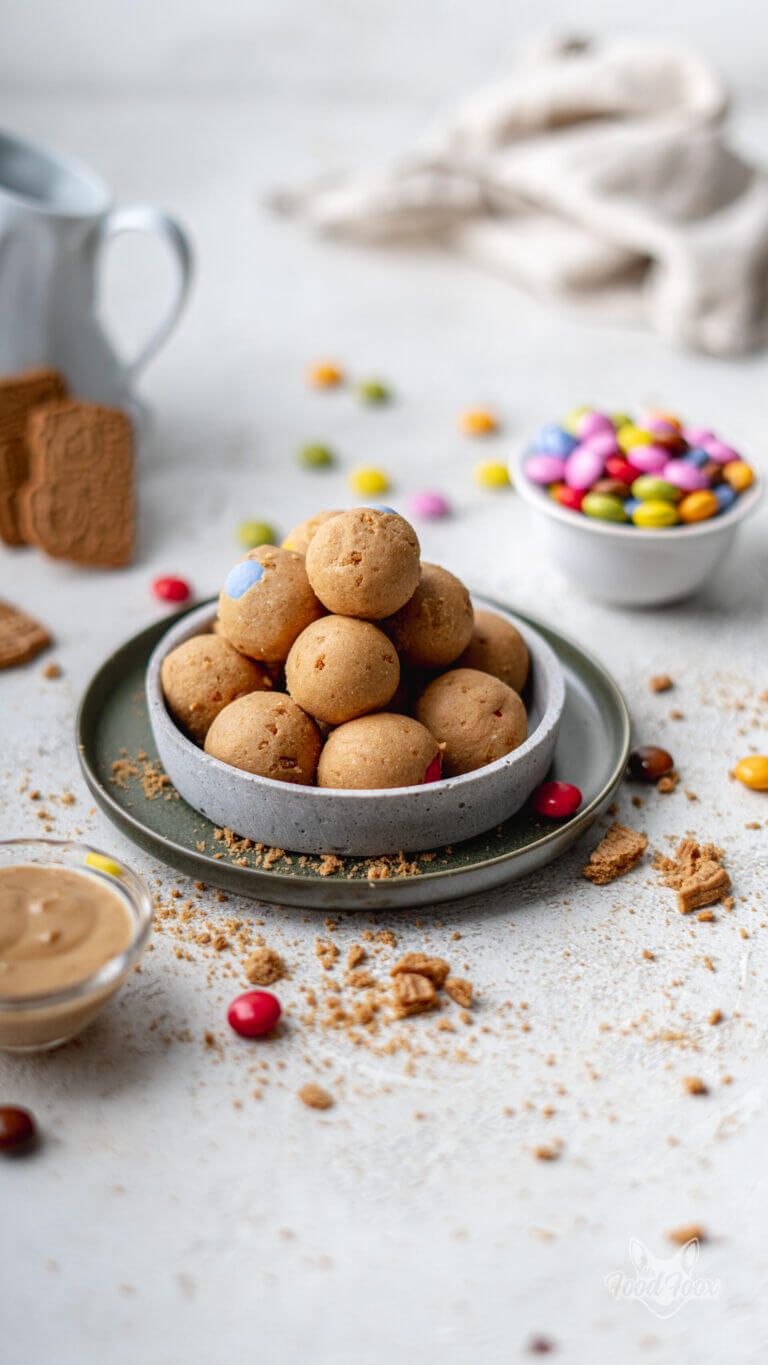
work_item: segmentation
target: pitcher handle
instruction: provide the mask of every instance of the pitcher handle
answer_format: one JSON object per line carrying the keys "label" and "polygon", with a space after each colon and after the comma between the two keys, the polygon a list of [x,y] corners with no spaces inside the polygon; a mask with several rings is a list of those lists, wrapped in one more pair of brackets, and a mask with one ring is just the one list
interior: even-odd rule
{"label": "pitcher handle", "polygon": [[113,237],[125,232],[143,232],[160,237],[169,247],[178,267],[177,288],[168,313],[136,357],[125,365],[127,377],[132,382],[167,339],[177,322],[186,303],[193,273],[193,260],[190,240],[181,225],[167,213],[151,205],[138,204],[112,210],[107,216],[101,228],[100,245],[102,249]]}

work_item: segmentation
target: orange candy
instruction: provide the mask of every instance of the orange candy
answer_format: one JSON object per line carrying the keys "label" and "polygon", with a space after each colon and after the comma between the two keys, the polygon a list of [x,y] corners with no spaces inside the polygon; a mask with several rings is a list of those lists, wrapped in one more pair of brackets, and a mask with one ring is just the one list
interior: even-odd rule
{"label": "orange candy", "polygon": [[737,460],[729,462],[723,466],[723,476],[725,480],[735,492],[739,493],[749,488],[754,480],[754,472],[745,461]]}
{"label": "orange candy", "polygon": [[478,408],[476,409],[468,409],[461,413],[459,419],[459,428],[464,434],[473,435],[485,435],[495,432],[498,428],[498,421],[494,414],[486,409]]}
{"label": "orange candy", "polygon": [[708,489],[701,489],[688,494],[683,498],[678,507],[680,519],[685,523],[696,523],[710,518],[719,512],[719,503],[714,493]]}
{"label": "orange candy", "polygon": [[320,361],[311,365],[307,375],[308,381],[313,387],[322,388],[336,387],[344,380],[344,373],[340,366],[333,362],[327,361]]}

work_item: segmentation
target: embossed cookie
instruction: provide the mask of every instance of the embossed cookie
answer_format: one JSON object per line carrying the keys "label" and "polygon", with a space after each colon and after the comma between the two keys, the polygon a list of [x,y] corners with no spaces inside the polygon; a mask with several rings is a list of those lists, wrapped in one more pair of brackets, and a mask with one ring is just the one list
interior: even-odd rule
{"label": "embossed cookie", "polygon": [[131,562],[134,542],[134,511],[132,433],[129,419],[118,410],[81,402],[67,401],[43,406],[30,413],[27,428],[30,479],[18,493],[18,514],[23,536],[51,556],[99,567],[120,567]]}
{"label": "embossed cookie", "polygon": [[50,644],[50,637],[45,628],[25,613],[0,600],[0,669],[17,665],[29,661]]}
{"label": "embossed cookie", "polygon": [[0,539],[12,546],[23,544],[23,538],[17,514],[16,494],[28,477],[28,458],[25,437],[29,414],[38,405],[62,398],[66,395],[66,386],[62,377],[53,369],[41,368],[0,379]]}

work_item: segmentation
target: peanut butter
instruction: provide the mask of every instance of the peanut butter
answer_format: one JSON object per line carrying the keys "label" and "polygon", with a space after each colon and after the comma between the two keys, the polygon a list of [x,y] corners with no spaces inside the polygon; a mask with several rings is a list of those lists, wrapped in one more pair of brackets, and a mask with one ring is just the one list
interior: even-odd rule
{"label": "peanut butter", "polygon": [[123,896],[93,876],[61,866],[18,865],[0,868],[0,996],[12,998],[58,991],[86,980],[130,945],[133,928],[131,912]]}

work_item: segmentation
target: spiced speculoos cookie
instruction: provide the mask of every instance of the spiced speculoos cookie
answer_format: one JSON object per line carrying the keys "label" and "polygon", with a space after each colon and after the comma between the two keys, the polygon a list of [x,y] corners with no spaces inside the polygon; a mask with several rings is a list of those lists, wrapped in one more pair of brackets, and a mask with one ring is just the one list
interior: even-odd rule
{"label": "spiced speculoos cookie", "polygon": [[26,431],[29,414],[36,406],[65,397],[66,385],[61,375],[51,368],[39,368],[0,379],[0,539],[10,546],[22,545],[24,538],[18,519],[16,500],[18,491],[28,477],[28,456],[26,442]]}

